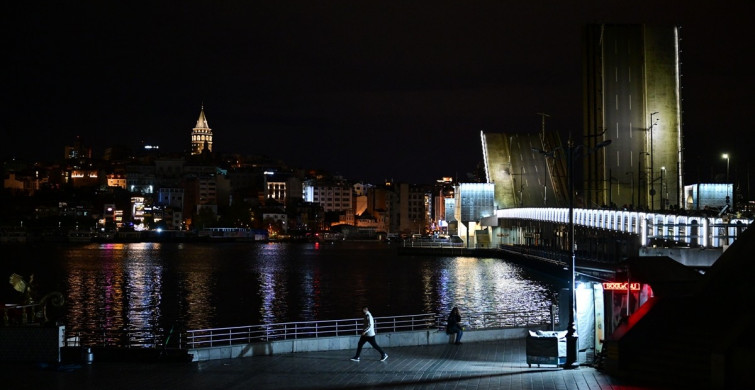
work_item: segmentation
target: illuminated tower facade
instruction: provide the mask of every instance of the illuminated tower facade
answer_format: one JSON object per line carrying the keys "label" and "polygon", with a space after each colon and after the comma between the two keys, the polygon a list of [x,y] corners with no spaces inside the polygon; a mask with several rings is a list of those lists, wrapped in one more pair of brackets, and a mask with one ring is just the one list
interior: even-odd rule
{"label": "illuminated tower facade", "polygon": [[[584,164],[584,207],[598,207],[612,203],[620,207],[626,205],[638,208],[659,211],[682,205],[681,201],[682,175],[681,110],[678,26],[612,25],[587,25],[584,36],[583,67],[583,94],[584,138],[575,140],[575,144],[585,146],[579,155]],[[591,151],[596,144],[611,139],[611,144],[607,147]]]}
{"label": "illuminated tower facade", "polygon": [[194,128],[193,128],[191,136],[191,155],[197,155],[201,154],[205,151],[212,152],[213,140],[213,136],[212,131],[208,124],[203,107],[202,105],[199,117]]}

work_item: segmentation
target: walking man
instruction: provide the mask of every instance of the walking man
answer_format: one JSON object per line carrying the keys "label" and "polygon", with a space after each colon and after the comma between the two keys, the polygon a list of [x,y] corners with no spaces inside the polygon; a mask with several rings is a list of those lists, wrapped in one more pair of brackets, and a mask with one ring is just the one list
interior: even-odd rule
{"label": "walking man", "polygon": [[377,343],[376,344],[375,337],[376,334],[374,320],[366,305],[362,309],[364,316],[364,320],[362,333],[358,343],[358,347],[355,356],[351,360],[356,362],[360,361],[360,356],[363,345],[367,342],[378,352],[382,355],[380,361],[384,361],[389,357]]}

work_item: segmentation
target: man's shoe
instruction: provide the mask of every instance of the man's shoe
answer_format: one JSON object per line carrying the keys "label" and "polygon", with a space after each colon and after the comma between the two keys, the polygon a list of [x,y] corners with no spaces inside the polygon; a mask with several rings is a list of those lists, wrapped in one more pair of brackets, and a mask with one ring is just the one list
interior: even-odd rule
{"label": "man's shoe", "polygon": [[354,357],[349,360],[353,361],[358,362],[360,361],[360,358],[358,357]]}
{"label": "man's shoe", "polygon": [[460,345],[463,343],[459,342],[455,342],[455,345]]}
{"label": "man's shoe", "polygon": [[388,356],[387,354],[384,354],[380,360],[380,361],[384,361],[387,360]]}

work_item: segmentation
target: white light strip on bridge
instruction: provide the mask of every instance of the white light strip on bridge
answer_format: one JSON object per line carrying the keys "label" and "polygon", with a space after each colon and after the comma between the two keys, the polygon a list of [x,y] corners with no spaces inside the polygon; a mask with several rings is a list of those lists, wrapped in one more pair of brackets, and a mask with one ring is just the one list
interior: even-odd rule
{"label": "white light strip on bridge", "polygon": [[[715,217],[692,216],[617,210],[574,208],[574,225],[631,234],[640,235],[641,245],[647,246],[650,238],[662,238],[690,244],[694,241],[704,247],[722,247],[726,244],[730,245],[736,239],[737,233],[751,224],[753,220],[741,218],[730,219],[727,223],[723,218]],[[569,208],[511,208],[496,210],[496,217],[500,219],[519,219],[568,224],[569,220]]]}

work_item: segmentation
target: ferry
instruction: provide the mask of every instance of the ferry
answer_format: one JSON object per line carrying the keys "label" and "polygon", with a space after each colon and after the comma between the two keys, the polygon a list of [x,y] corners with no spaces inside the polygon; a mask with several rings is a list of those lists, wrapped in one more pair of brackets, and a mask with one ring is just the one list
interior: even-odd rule
{"label": "ferry", "polygon": [[4,244],[9,243],[26,243],[28,240],[28,235],[25,230],[21,230],[11,229],[13,230],[0,229],[0,243]]}
{"label": "ferry", "polygon": [[88,243],[94,241],[95,236],[94,233],[88,230],[70,230],[67,235],[67,241],[71,243]]}
{"label": "ferry", "polygon": [[211,241],[251,242],[258,242],[267,241],[268,239],[267,231],[259,229],[238,228],[222,227],[216,227],[214,228],[207,228],[200,230],[199,235],[200,238],[207,238]]}

